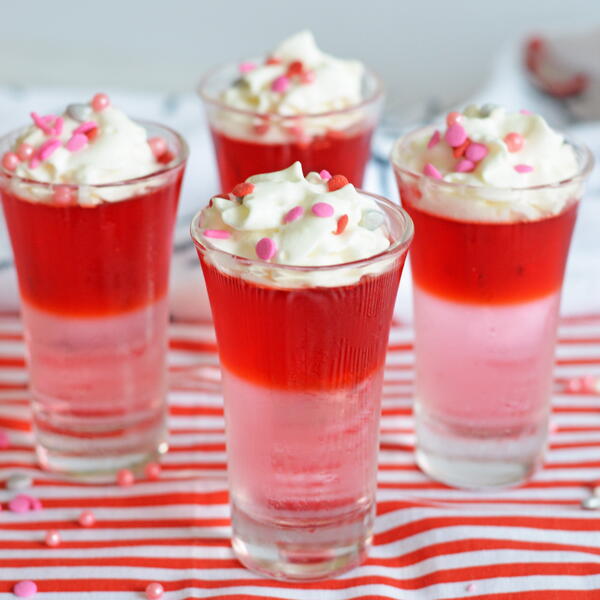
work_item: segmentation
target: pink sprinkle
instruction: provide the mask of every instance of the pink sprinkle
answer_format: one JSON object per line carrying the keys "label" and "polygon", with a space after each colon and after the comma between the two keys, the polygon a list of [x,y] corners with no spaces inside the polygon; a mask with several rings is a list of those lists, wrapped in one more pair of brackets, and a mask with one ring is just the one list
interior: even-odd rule
{"label": "pink sprinkle", "polygon": [[448,127],[461,122],[463,118],[462,114],[456,111],[449,112],[446,118],[446,123]]}
{"label": "pink sprinkle", "polygon": [[521,109],[519,112],[524,115],[530,115],[533,113],[530,110],[526,109]]}
{"label": "pink sprinkle", "polygon": [[2,165],[6,170],[11,171],[15,170],[19,163],[19,158],[16,153],[12,152],[6,152],[2,158]]}
{"label": "pink sprinkle", "polygon": [[331,173],[327,170],[321,170],[319,174],[322,180],[329,181],[332,177]]}
{"label": "pink sprinkle", "polygon": [[61,141],[55,138],[52,138],[43,143],[38,149],[37,158],[41,161],[46,161],[61,145]]}
{"label": "pink sprinkle", "polygon": [[109,106],[110,102],[109,98],[106,94],[102,93],[97,93],[93,98],[91,102],[91,106],[95,112],[99,112],[103,110]]}
{"label": "pink sprinkle", "polygon": [[514,166],[515,171],[519,173],[528,173],[534,171],[533,166],[525,164],[519,164]]}
{"label": "pink sprinkle", "polygon": [[25,161],[29,160],[33,155],[35,151],[34,147],[27,143],[21,143],[17,149],[16,153],[20,160]]}
{"label": "pink sprinkle", "polygon": [[36,169],[41,163],[41,161],[35,156],[30,160],[29,165],[29,167],[32,169]]}
{"label": "pink sprinkle", "polygon": [[9,447],[10,445],[10,439],[8,435],[5,431],[1,430],[0,431],[0,449],[5,449]]}
{"label": "pink sprinkle", "polygon": [[78,521],[81,526],[86,527],[93,527],[96,522],[96,518],[93,512],[89,510],[84,510],[80,515]]}
{"label": "pink sprinkle", "polygon": [[313,214],[318,217],[325,218],[333,216],[334,212],[334,208],[331,204],[323,202],[317,202],[310,208]]}
{"label": "pink sprinkle", "polygon": [[25,513],[31,511],[31,505],[30,498],[24,494],[20,494],[9,500],[8,507],[11,512],[20,513]]}
{"label": "pink sprinkle", "polygon": [[511,132],[504,137],[504,141],[507,146],[508,151],[512,153],[517,152],[521,150],[523,146],[525,141],[523,136],[516,132]]}
{"label": "pink sprinkle", "polygon": [[442,179],[442,176],[440,172],[435,166],[430,163],[426,163],[424,166],[423,171],[424,175],[437,179]]}
{"label": "pink sprinkle", "polygon": [[20,581],[13,586],[13,591],[14,595],[20,598],[29,598],[35,595],[38,590],[37,586],[34,581],[28,580]]}
{"label": "pink sprinkle", "polygon": [[159,463],[155,462],[150,462],[145,466],[144,472],[147,478],[154,481],[160,478],[161,471],[161,467]]}
{"label": "pink sprinkle", "polygon": [[208,238],[221,239],[229,239],[231,236],[231,232],[224,230],[220,230],[206,229],[203,235]]}
{"label": "pink sprinkle", "polygon": [[316,78],[316,74],[315,71],[311,70],[306,70],[301,73],[300,77],[300,81],[304,84],[309,84],[314,82]]}
{"label": "pink sprinkle", "polygon": [[244,61],[246,62],[242,62],[239,66],[239,71],[243,74],[245,74],[252,71],[256,68],[257,65],[253,62],[249,61]]}
{"label": "pink sprinkle", "polygon": [[448,144],[452,147],[456,147],[460,146],[464,143],[467,138],[467,133],[463,126],[458,123],[455,123],[449,126],[445,134],[445,139]]}
{"label": "pink sprinkle", "polygon": [[280,93],[285,93],[289,88],[291,83],[289,78],[283,75],[276,78],[273,82],[271,86],[272,91]]}
{"label": "pink sprinkle", "polygon": [[88,139],[86,135],[82,133],[75,134],[66,142],[65,147],[68,151],[73,152],[80,150],[85,147],[88,143]]}
{"label": "pink sprinkle", "polygon": [[288,211],[284,217],[283,220],[284,223],[289,223],[294,221],[302,217],[304,213],[304,209],[300,206],[296,206]]}
{"label": "pink sprinkle", "polygon": [[436,146],[439,142],[441,138],[441,136],[439,130],[435,130],[430,139],[427,145],[427,148],[430,149]]}
{"label": "pink sprinkle", "polygon": [[157,582],[153,582],[148,585],[145,590],[146,596],[149,600],[160,600],[164,593],[164,589],[162,585]]}
{"label": "pink sprinkle", "polygon": [[64,123],[64,119],[62,117],[58,116],[55,121],[54,124],[53,131],[53,135],[58,136],[60,136],[62,132]]}
{"label": "pink sprinkle", "polygon": [[37,498],[30,496],[26,496],[29,501],[31,510],[36,512],[42,510],[43,506],[42,502]]}
{"label": "pink sprinkle", "polygon": [[34,123],[44,134],[49,135],[52,133],[52,130],[45,119],[41,117],[33,111],[30,115]]}
{"label": "pink sprinkle", "polygon": [[466,587],[466,591],[469,592],[474,592],[476,589],[476,585],[475,583],[471,583]]}
{"label": "pink sprinkle", "polygon": [[550,433],[554,433],[558,432],[559,428],[559,427],[556,421],[552,420],[549,423],[549,431]]}
{"label": "pink sprinkle", "polygon": [[167,142],[161,137],[154,137],[149,139],[148,138],[148,143],[152,152],[153,152],[155,158],[159,158],[164,155],[167,151],[168,147],[167,146]]}
{"label": "pink sprinkle", "polygon": [[45,544],[49,547],[54,548],[60,546],[62,540],[59,531],[55,530],[49,530],[45,536]]}
{"label": "pink sprinkle", "polygon": [[258,257],[263,260],[268,261],[274,256],[277,251],[277,247],[275,243],[271,238],[266,237],[259,240],[256,245],[255,249]]}
{"label": "pink sprinkle", "polygon": [[473,171],[475,167],[475,163],[472,161],[468,159],[462,159],[460,160],[459,160],[455,167],[455,171],[458,172],[469,172]]}
{"label": "pink sprinkle", "polygon": [[470,160],[474,162],[478,162],[484,159],[488,155],[489,151],[486,145],[480,143],[472,142],[467,148],[465,152],[465,157]]}
{"label": "pink sprinkle", "polygon": [[84,134],[98,127],[97,123],[92,121],[86,121],[73,130],[72,134],[73,136],[77,134]]}
{"label": "pink sprinkle", "polygon": [[126,469],[120,469],[117,474],[117,482],[120,487],[128,487],[134,484],[135,479],[133,474],[130,470]]}

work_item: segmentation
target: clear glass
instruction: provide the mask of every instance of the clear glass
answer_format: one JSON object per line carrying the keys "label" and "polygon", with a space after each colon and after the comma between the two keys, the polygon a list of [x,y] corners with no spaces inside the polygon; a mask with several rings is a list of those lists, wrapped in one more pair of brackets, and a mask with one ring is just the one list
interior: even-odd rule
{"label": "clear glass", "polygon": [[[564,271],[579,202],[593,161],[588,149],[574,146],[582,171],[570,180],[551,185],[517,189],[480,187],[445,182],[414,173],[399,164],[398,149],[425,132],[418,131],[399,139],[392,156],[402,204],[413,219],[417,234],[410,253],[413,280],[416,372],[415,413],[417,439],[416,456],[419,466],[435,479],[457,487],[482,488],[513,485],[523,482],[542,464],[548,433],[557,324]],[[507,218],[491,209],[496,221],[486,220],[484,212],[474,219],[465,218],[483,199],[499,210],[536,204],[539,199],[564,201],[564,207],[558,215],[535,219]]]}
{"label": "clear glass", "polygon": [[[0,170],[0,196],[13,250],[19,285],[37,455],[44,468],[68,475],[113,480],[115,470],[122,468],[138,469],[167,450],[166,405],[167,377],[167,293],[172,237],[180,189],[188,152],[186,143],[177,133],[155,124],[142,123],[150,136],[163,136],[175,158],[169,166],[142,178],[96,186],[54,185],[27,180]],[[21,129],[0,139],[0,155],[12,146]],[[67,201],[61,205],[50,201],[58,188]]]}
{"label": "clear glass", "polygon": [[[373,195],[386,217],[391,246],[383,253],[362,261],[326,267],[295,267],[269,264],[230,255],[209,246],[201,234],[201,213],[195,217],[191,227],[209,293],[219,349],[224,392],[233,547],[239,559],[251,570],[285,580],[309,580],[330,577],[361,563],[371,539],[374,514],[382,378],[394,303],[404,261],[412,236],[412,222],[399,206]],[[331,286],[335,279],[345,283]]]}
{"label": "clear glass", "polygon": [[295,161],[301,161],[305,172],[327,170],[334,174],[344,174],[357,188],[362,185],[365,168],[370,157],[371,138],[380,115],[383,101],[383,89],[381,81],[373,72],[366,72],[363,83],[363,102],[353,107],[324,113],[288,116],[252,112],[230,107],[220,101],[221,93],[239,79],[239,65],[230,64],[213,71],[206,76],[200,85],[199,92],[204,103],[213,141],[222,191],[229,192],[236,184],[257,173],[270,172],[286,168]]}

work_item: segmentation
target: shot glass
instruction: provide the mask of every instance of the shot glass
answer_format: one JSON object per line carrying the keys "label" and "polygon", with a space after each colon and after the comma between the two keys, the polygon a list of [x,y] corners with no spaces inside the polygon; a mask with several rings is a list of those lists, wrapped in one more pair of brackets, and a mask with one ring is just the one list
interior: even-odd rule
{"label": "shot glass", "polygon": [[[254,571],[285,580],[309,580],[330,577],[362,562],[370,542],[374,515],[382,378],[395,297],[413,230],[410,218],[400,207],[383,198],[371,195],[385,215],[390,247],[382,253],[363,260],[332,266],[305,267],[277,265],[230,255],[209,245],[202,232],[202,214],[195,216],[191,229],[206,281],[214,319],[222,373],[234,549],[241,562]],[[307,272],[319,285],[305,284]],[[335,285],[334,281],[357,281],[349,285]]]}
{"label": "shot glass", "polygon": [[[554,355],[563,275],[580,199],[594,160],[587,148],[574,146],[581,171],[570,180],[527,188],[497,188],[450,183],[409,171],[399,161],[400,149],[422,130],[399,139],[392,157],[402,204],[414,221],[417,234],[410,254],[413,281],[416,373],[415,408],[417,462],[424,471],[437,480],[459,487],[480,488],[514,485],[527,480],[542,463],[547,439],[553,384]],[[561,213],[541,219],[498,222],[458,219],[452,214],[463,214],[476,197],[499,205],[534,204],[537,197],[550,195],[567,201]]]}
{"label": "shot glass", "polygon": [[351,107],[323,113],[287,116],[252,112],[228,106],[220,100],[221,93],[239,77],[239,66],[232,64],[217,69],[208,74],[200,84],[199,93],[205,107],[213,141],[222,190],[230,190],[237,183],[254,174],[280,170],[299,160],[307,172],[326,169],[333,173],[343,173],[357,188],[362,185],[365,169],[370,157],[371,138],[380,115],[383,101],[383,87],[379,77],[370,71],[366,72],[363,82],[363,102]]}
{"label": "shot glass", "polygon": [[[19,284],[36,449],[40,463],[46,469],[66,474],[98,478],[111,477],[118,468],[138,468],[167,449],[166,407],[167,373],[167,291],[173,232],[182,178],[188,153],[186,142],[174,131],[154,124],[142,123],[150,136],[161,136],[175,159],[170,165],[144,177],[95,186],[49,184],[21,178],[12,173],[0,172],[0,195],[12,246]],[[11,147],[20,130],[0,139],[0,154]]]}

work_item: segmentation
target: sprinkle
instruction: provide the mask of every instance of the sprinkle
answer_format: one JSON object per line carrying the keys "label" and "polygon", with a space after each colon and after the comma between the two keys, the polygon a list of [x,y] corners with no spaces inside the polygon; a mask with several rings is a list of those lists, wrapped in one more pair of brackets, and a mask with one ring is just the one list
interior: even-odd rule
{"label": "sprinkle", "polygon": [[254,184],[246,182],[236,184],[232,190],[232,195],[239,197],[244,197],[252,193],[255,188]]}
{"label": "sprinkle", "polygon": [[30,511],[32,507],[31,506],[30,498],[24,494],[20,494],[9,500],[8,507],[11,512],[20,513],[25,513]]}
{"label": "sprinkle", "polygon": [[7,489],[14,490],[21,490],[26,489],[32,486],[33,481],[31,477],[25,474],[21,473],[16,473],[9,476],[6,481],[6,485]]}
{"label": "sprinkle", "polygon": [[279,93],[285,93],[289,89],[291,81],[288,77],[282,75],[274,79],[271,86],[272,91]]}
{"label": "sprinkle", "polygon": [[465,157],[470,160],[474,162],[478,162],[484,159],[488,155],[489,151],[487,146],[483,144],[479,143],[473,142],[467,148],[465,152]]}
{"label": "sprinkle", "polygon": [[442,176],[440,172],[435,166],[430,163],[426,163],[424,166],[423,170],[423,174],[430,177],[437,179],[442,179]]}
{"label": "sprinkle", "polygon": [[331,173],[327,170],[321,170],[319,173],[320,178],[326,181],[329,181],[332,177]]}
{"label": "sprinkle", "polygon": [[525,142],[524,137],[520,134],[515,132],[511,132],[504,137],[504,141],[507,146],[508,151],[512,153],[517,152],[521,150]]}
{"label": "sprinkle", "polygon": [[436,146],[439,142],[441,138],[441,136],[439,130],[435,130],[427,144],[427,148],[430,149]]}
{"label": "sprinkle", "polygon": [[78,133],[73,135],[66,143],[65,147],[68,151],[73,152],[80,150],[85,147],[88,143],[88,139],[86,135],[82,133]]}
{"label": "sprinkle", "polygon": [[274,65],[278,65],[282,62],[279,58],[271,56],[266,59],[265,64],[270,66]]}
{"label": "sprinkle", "polygon": [[525,164],[519,164],[514,166],[514,170],[518,172],[519,173],[528,173],[534,171],[533,166]]}
{"label": "sprinkle", "polygon": [[567,384],[567,391],[572,392],[594,393],[597,391],[597,387],[598,383],[595,377],[587,375],[589,376],[571,378]]}
{"label": "sprinkle", "polygon": [[30,504],[30,510],[34,511],[38,511],[42,510],[43,506],[42,502],[37,498],[30,496],[27,495],[26,497]]}
{"label": "sprinkle", "polygon": [[447,143],[452,147],[456,147],[461,145],[467,138],[467,134],[463,126],[456,122],[451,125],[447,129],[444,137]]}
{"label": "sprinkle", "polygon": [[240,73],[245,74],[250,72],[254,70],[258,66],[253,62],[249,61],[245,61],[245,62],[240,63],[239,68]]}
{"label": "sprinkle", "polygon": [[17,167],[19,163],[19,158],[17,154],[13,152],[6,152],[2,158],[2,165],[6,170],[10,171],[14,171]]}
{"label": "sprinkle", "polygon": [[33,146],[29,144],[24,142],[19,145],[16,151],[17,156],[20,160],[25,161],[29,160],[34,154],[35,150]]}
{"label": "sprinkle", "polygon": [[61,146],[61,141],[55,138],[52,138],[43,143],[38,149],[37,153],[37,157],[40,161],[44,161],[50,158],[53,153]]}
{"label": "sprinkle", "polygon": [[270,238],[266,237],[259,240],[256,245],[256,253],[259,258],[266,261],[270,260],[275,254],[277,250],[276,243]]}
{"label": "sprinkle", "polygon": [[473,161],[466,159],[462,159],[456,164],[455,168],[455,172],[469,172],[473,171],[476,165]]}
{"label": "sprinkle", "polygon": [[461,158],[464,154],[469,145],[471,144],[471,140],[467,137],[463,143],[452,150],[453,156],[456,158]]}
{"label": "sprinkle", "polygon": [[219,239],[228,239],[231,237],[231,233],[229,231],[223,230],[212,229],[208,229],[204,231],[203,235],[208,238]]}
{"label": "sprinkle", "polygon": [[475,583],[471,583],[466,586],[466,591],[469,592],[473,592],[475,591],[477,586],[476,585]]}
{"label": "sprinkle", "polygon": [[53,132],[45,120],[33,111],[30,115],[35,125],[40,129],[41,129],[44,134],[49,135]]}
{"label": "sprinkle", "polygon": [[296,206],[288,211],[284,217],[283,220],[284,223],[290,223],[302,217],[304,213],[304,209],[300,206]]}
{"label": "sprinkle", "polygon": [[347,214],[343,214],[339,219],[338,218],[336,232],[335,230],[334,235],[341,235],[345,230],[348,224],[349,219]]}
{"label": "sprinkle", "polygon": [[37,586],[34,581],[28,580],[20,581],[13,586],[13,591],[14,595],[20,598],[28,598],[32,597],[36,594],[38,590]]}
{"label": "sprinkle", "polygon": [[309,84],[314,82],[316,78],[316,74],[314,70],[306,70],[301,74],[300,79],[303,84]]}
{"label": "sprinkle", "polygon": [[154,481],[160,478],[161,471],[161,467],[159,463],[155,462],[150,462],[145,466],[144,473],[147,478]]}
{"label": "sprinkle", "polygon": [[385,219],[383,213],[377,210],[368,210],[363,213],[360,223],[361,226],[369,230],[373,231],[379,228],[384,223]]}
{"label": "sprinkle", "polygon": [[345,176],[341,175],[335,175],[330,179],[328,181],[328,192],[332,192],[342,188],[349,184],[348,180]]}
{"label": "sprinkle", "polygon": [[45,544],[49,547],[54,548],[60,546],[62,540],[59,531],[55,530],[49,530],[45,536]]}
{"label": "sprinkle", "polygon": [[53,192],[53,199],[55,203],[61,206],[65,206],[70,204],[72,200],[72,192],[70,188],[66,186],[55,186]]}
{"label": "sprinkle", "polygon": [[32,169],[36,169],[41,163],[41,161],[36,156],[32,157],[32,158],[29,163],[29,167]]}
{"label": "sprinkle", "polygon": [[56,136],[60,136],[62,132],[64,123],[64,119],[62,117],[58,116],[55,121],[54,123],[53,130],[53,134]]}
{"label": "sprinkle", "polygon": [[85,510],[81,512],[81,513],[78,519],[78,523],[83,527],[93,527],[96,522],[96,518],[93,512],[89,510]]}
{"label": "sprinkle", "polygon": [[97,123],[93,121],[86,121],[73,130],[72,134],[74,135],[79,134],[84,134],[98,127]]}
{"label": "sprinkle", "polygon": [[120,487],[128,487],[134,484],[135,481],[133,473],[127,469],[120,469],[117,474],[117,482]]}
{"label": "sprinkle", "polygon": [[324,202],[316,202],[311,208],[311,212],[316,216],[321,218],[325,218],[333,216],[334,212],[334,208],[331,204]]}
{"label": "sprinkle", "polygon": [[164,155],[168,148],[166,140],[161,137],[153,137],[148,139],[148,143],[152,152],[156,159]]}
{"label": "sprinkle", "polygon": [[550,433],[553,433],[551,434],[558,432],[559,428],[559,427],[556,421],[555,420],[551,420],[549,423],[549,427],[548,428]]}
{"label": "sprinkle", "polygon": [[304,66],[302,62],[297,60],[290,63],[286,72],[286,76],[289,77],[298,76],[302,74],[304,70]]}
{"label": "sprinkle", "polygon": [[600,509],[600,496],[593,495],[581,501],[581,508],[585,510],[596,510]]}
{"label": "sprinkle", "polygon": [[526,109],[520,109],[520,114],[526,115],[530,115],[533,113],[530,110]]}
{"label": "sprinkle", "polygon": [[77,121],[82,122],[86,121],[89,117],[91,113],[91,109],[88,104],[76,103],[68,105],[66,111],[69,117]]}
{"label": "sprinkle", "polygon": [[448,127],[461,122],[464,116],[460,113],[455,111],[453,111],[449,113],[448,114],[446,118],[446,123]]}
{"label": "sprinkle", "polygon": [[8,435],[5,431],[1,430],[0,431],[0,449],[5,449],[9,447],[10,445],[10,439]]}
{"label": "sprinkle", "polygon": [[93,98],[91,102],[92,109],[96,112],[100,112],[106,108],[110,105],[110,101],[108,96],[103,93],[97,93]]}
{"label": "sprinkle", "polygon": [[486,118],[489,117],[494,110],[499,107],[499,105],[492,103],[487,103],[480,107],[479,113],[480,117]]}
{"label": "sprinkle", "polygon": [[164,593],[164,589],[162,585],[157,582],[153,582],[148,585],[145,590],[146,596],[149,600],[160,600]]}

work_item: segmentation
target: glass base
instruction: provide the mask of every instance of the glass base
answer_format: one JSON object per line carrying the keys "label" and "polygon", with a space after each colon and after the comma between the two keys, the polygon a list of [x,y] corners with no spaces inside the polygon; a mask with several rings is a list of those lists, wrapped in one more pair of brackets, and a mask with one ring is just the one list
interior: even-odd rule
{"label": "glass base", "polygon": [[42,414],[34,412],[34,430],[38,460],[43,469],[69,477],[97,483],[114,482],[118,470],[129,469],[136,475],[142,473],[146,464],[156,460],[168,451],[168,434],[165,410],[161,410],[159,414],[152,416],[147,414],[124,422],[115,423],[90,419],[80,420],[76,423],[70,418],[67,427],[58,427],[56,421],[52,428]]}
{"label": "glass base", "polygon": [[312,581],[334,577],[355,567],[362,563],[366,557],[368,547],[371,543],[374,509],[370,507],[365,513],[364,506],[361,512],[329,521],[257,521],[234,506],[232,508],[232,544],[236,555],[245,567],[259,574],[285,581]]}
{"label": "glass base", "polygon": [[453,487],[475,489],[486,489],[516,486],[527,481],[543,463],[548,427],[547,417],[528,425],[497,428],[472,425],[466,426],[451,425],[426,417],[417,408],[416,415],[417,441],[415,455],[418,466],[428,475],[436,480]]}

